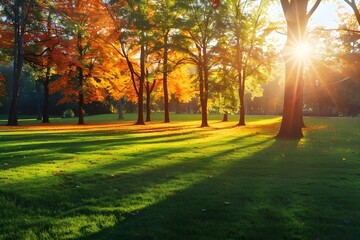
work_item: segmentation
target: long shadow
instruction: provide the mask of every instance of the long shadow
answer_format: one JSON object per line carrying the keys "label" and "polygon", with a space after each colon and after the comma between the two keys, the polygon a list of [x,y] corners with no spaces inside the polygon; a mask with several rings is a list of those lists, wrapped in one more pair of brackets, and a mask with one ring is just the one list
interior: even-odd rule
{"label": "long shadow", "polygon": [[[82,217],[89,220],[79,229],[79,237],[60,235],[54,235],[49,238],[84,239],[358,239],[360,222],[359,204],[360,194],[358,187],[360,174],[358,162],[337,161],[331,152],[320,149],[315,155],[310,143],[301,144],[297,142],[278,141],[268,138],[253,141],[250,135],[229,138],[222,142],[211,141],[208,147],[202,145],[192,157],[186,156],[188,148],[160,149],[143,150],[137,154],[145,158],[135,160],[131,159],[97,166],[92,169],[74,172],[58,176],[37,178],[27,181],[3,184],[0,192],[1,214],[4,218],[0,229],[7,231],[18,231],[19,225],[26,233],[33,228],[37,236],[44,231],[60,227],[73,217]],[[184,158],[170,159],[166,162],[157,163],[154,155],[166,158],[170,151],[183,156]],[[93,216],[116,219],[110,224],[105,225],[93,220]],[[33,189],[35,194],[31,195],[21,194],[21,189]],[[214,153],[208,151],[220,146],[224,147]],[[19,239],[24,235],[14,234],[12,239]],[[16,194],[5,189],[19,189]],[[255,153],[242,155],[241,150]],[[15,210],[21,219],[8,210]],[[50,187],[42,183],[52,182]],[[110,169],[114,171],[114,175],[109,174]],[[23,217],[31,220],[24,222]]]}
{"label": "long shadow", "polygon": [[[347,168],[337,169],[337,163],[332,168],[322,169],[323,159],[328,159],[332,161],[331,155],[325,152],[318,152],[314,157],[314,151],[310,149],[300,149],[298,142],[290,141],[273,141],[269,147],[255,154],[244,161],[237,161],[225,167],[225,171],[215,177],[206,179],[167,198],[142,210],[139,214],[127,216],[116,225],[96,233],[75,239],[227,239],[360,239],[360,221],[359,204],[360,194],[358,188],[359,180],[355,178],[358,171],[352,171]],[[275,155],[269,156],[270,149],[275,149]],[[312,155],[314,159],[305,159]],[[317,165],[314,161],[321,161]],[[354,165],[359,166],[359,162]],[[336,170],[336,174],[331,173]]]}

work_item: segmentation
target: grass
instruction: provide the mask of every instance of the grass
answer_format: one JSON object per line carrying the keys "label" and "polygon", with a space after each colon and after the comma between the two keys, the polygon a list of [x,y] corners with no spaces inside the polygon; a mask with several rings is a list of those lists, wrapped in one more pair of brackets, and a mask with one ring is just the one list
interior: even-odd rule
{"label": "grass", "polygon": [[41,125],[34,121],[20,122],[20,127],[0,127],[0,239],[70,239],[74,240],[97,239],[300,239],[360,239],[360,121],[356,119],[306,119],[305,138],[300,141],[276,141],[272,138],[277,132],[280,121],[279,117],[250,116],[246,127],[236,127],[237,117],[233,116],[228,123],[220,122],[221,116],[211,115],[210,128],[199,128],[199,115],[172,115],[174,122],[166,124],[160,122],[161,116],[154,113],[155,122],[142,126],[133,125],[134,114],[125,116],[129,121],[117,122],[115,114],[87,117],[85,126],[69,124],[69,120],[53,119],[50,125]]}

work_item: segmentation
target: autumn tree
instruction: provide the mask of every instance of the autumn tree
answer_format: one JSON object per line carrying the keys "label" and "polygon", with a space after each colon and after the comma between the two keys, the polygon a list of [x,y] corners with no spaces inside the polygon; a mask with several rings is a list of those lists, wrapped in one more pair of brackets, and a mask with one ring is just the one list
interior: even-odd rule
{"label": "autumn tree", "polygon": [[162,68],[162,83],[164,102],[164,122],[170,122],[169,104],[170,96],[169,98],[168,77],[169,75],[174,68],[174,64],[169,57],[172,48],[175,43],[172,39],[172,35],[177,28],[178,18],[177,14],[181,11],[175,8],[176,2],[172,0],[162,0],[155,3],[154,16],[154,21],[156,34],[158,39],[157,43],[157,47],[161,51],[159,55],[161,56]]}
{"label": "autumn tree", "polygon": [[302,98],[303,92],[303,72],[305,59],[296,54],[299,47],[303,44],[308,21],[311,16],[319,5],[322,0],[317,0],[310,10],[308,12],[308,0],[280,0],[287,25],[287,39],[285,47],[283,51],[283,57],[285,64],[285,68],[286,72],[285,77],[285,85],[284,100],[283,115],[280,130],[276,137],[280,138],[299,139],[303,137],[302,129],[304,125],[303,121],[302,108],[303,102]]}
{"label": "autumn tree", "polygon": [[216,15],[215,10],[210,2],[206,0],[196,0],[194,1],[184,1],[179,3],[181,7],[187,10],[187,16],[184,16],[182,29],[182,34],[179,39],[183,45],[182,51],[188,53],[193,63],[197,66],[198,76],[199,97],[200,97],[202,120],[201,127],[208,127],[208,116],[209,84],[211,71],[210,70],[213,65],[212,55],[214,47],[218,34],[222,34],[217,29]]}
{"label": "autumn tree", "polygon": [[84,104],[94,101],[103,101],[106,95],[106,90],[102,77],[104,72],[109,71],[107,64],[111,54],[107,54],[109,50],[103,40],[107,38],[112,32],[111,21],[104,6],[100,0],[87,1],[81,0],[75,2],[65,0],[63,1],[58,1],[52,6],[57,14],[57,20],[63,27],[61,39],[62,50],[55,55],[57,67],[57,71],[62,76],[51,84],[53,91],[61,91],[64,97],[59,103],[69,102],[77,99],[78,105],[78,124],[84,124]]}
{"label": "autumn tree", "polygon": [[111,44],[114,49],[116,50],[120,57],[124,59],[128,67],[130,77],[137,100],[138,106],[138,116],[135,125],[144,125],[144,94],[147,71],[146,72],[147,64],[149,43],[151,38],[151,25],[149,21],[150,13],[147,2],[139,0],[129,0],[122,2],[111,2],[107,5],[108,13],[112,17],[114,25],[118,31],[119,37],[118,35],[119,44]]}
{"label": "autumn tree", "polygon": [[53,15],[54,15],[47,5],[42,5],[38,15],[39,19],[36,28],[33,29],[30,38],[30,42],[25,49],[25,58],[26,62],[34,68],[36,72],[35,75],[35,79],[38,81],[37,86],[39,86],[40,82],[43,84],[44,92],[43,100],[42,123],[49,123],[49,86],[51,79],[51,77],[54,73],[55,61],[53,57],[59,56],[59,47],[61,52],[62,49],[60,43],[59,35],[57,33],[61,30],[53,20]]}

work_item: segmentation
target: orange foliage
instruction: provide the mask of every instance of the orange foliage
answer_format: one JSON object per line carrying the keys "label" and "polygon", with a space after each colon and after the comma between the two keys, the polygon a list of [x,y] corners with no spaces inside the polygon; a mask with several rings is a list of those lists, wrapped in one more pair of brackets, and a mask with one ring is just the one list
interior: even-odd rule
{"label": "orange foliage", "polygon": [[61,38],[60,47],[54,49],[52,54],[56,65],[57,72],[62,76],[51,84],[51,92],[61,91],[64,96],[61,102],[74,101],[78,96],[80,92],[84,94],[84,102],[87,103],[94,101],[104,101],[107,95],[111,95],[119,97],[117,90],[112,83],[121,71],[121,60],[116,58],[116,54],[111,44],[115,30],[114,23],[106,8],[101,1],[97,0],[88,1],[84,0],[78,0],[75,4],[71,1],[63,0],[59,0],[54,7],[59,15],[58,17],[64,26],[63,32],[64,37]]}

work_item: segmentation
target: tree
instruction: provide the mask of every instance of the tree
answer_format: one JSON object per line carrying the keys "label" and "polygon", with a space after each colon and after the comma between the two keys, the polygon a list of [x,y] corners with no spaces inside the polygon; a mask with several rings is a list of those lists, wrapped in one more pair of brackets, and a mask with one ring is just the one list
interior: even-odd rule
{"label": "tree", "polygon": [[154,17],[154,21],[155,27],[154,29],[158,31],[159,39],[158,43],[161,47],[163,51],[162,52],[162,82],[164,102],[164,122],[170,122],[169,105],[168,75],[171,71],[171,69],[168,56],[169,56],[171,48],[171,31],[176,25],[174,19],[176,19],[174,5],[175,5],[174,1],[167,0],[157,1]]}
{"label": "tree", "polygon": [[188,53],[193,63],[197,66],[198,76],[199,97],[200,97],[202,120],[201,127],[208,127],[208,115],[209,83],[211,73],[210,69],[213,67],[212,57],[213,51],[218,34],[222,34],[217,29],[216,23],[217,24],[215,11],[211,3],[205,0],[196,0],[191,2],[185,1],[180,4],[186,4],[181,7],[187,9],[188,15],[184,20],[182,29],[183,33],[182,37],[183,45],[183,51]]}
{"label": "tree", "polygon": [[[236,76],[236,80],[238,84],[239,106],[240,116],[238,126],[245,126],[245,91],[251,89],[246,86],[250,84],[257,85],[266,81],[271,71],[271,65],[274,59],[274,54],[270,53],[273,51],[272,46],[265,41],[266,36],[271,33],[274,28],[270,22],[266,20],[266,11],[270,1],[263,0],[255,2],[251,1],[229,0],[227,15],[229,16],[227,25],[229,26],[227,35],[225,53],[223,59],[237,72]],[[250,80],[253,80],[251,84]]]}
{"label": "tree", "polygon": [[287,25],[287,39],[283,53],[283,57],[285,64],[285,82],[284,99],[283,116],[279,132],[276,137],[278,138],[299,139],[303,137],[302,129],[304,125],[303,121],[302,108],[303,102],[302,98],[303,90],[303,77],[304,61],[306,60],[297,55],[297,49],[303,44],[308,21],[311,16],[319,5],[322,0],[317,0],[310,10],[311,11],[307,12],[308,0],[280,0]]}
{"label": "tree", "polygon": [[53,6],[54,10],[58,15],[58,21],[63,27],[61,39],[61,43],[62,49],[56,53],[57,69],[61,77],[51,83],[52,91],[61,91],[64,96],[60,103],[72,101],[77,98],[78,104],[78,124],[84,124],[84,104],[96,101],[104,101],[107,94],[103,77],[104,72],[109,71],[107,63],[111,62],[111,51],[104,42],[113,31],[111,24],[112,20],[108,15],[106,9],[100,0],[89,1],[81,0],[75,2],[63,0],[64,1],[58,1]]}
{"label": "tree", "polygon": [[11,23],[13,27],[13,88],[11,96],[11,100],[8,121],[8,126],[14,126],[18,125],[18,109],[20,90],[20,79],[24,62],[24,37],[26,29],[26,19],[27,15],[26,12],[28,12],[30,7],[32,4],[27,5],[25,0],[17,0],[13,1],[1,0],[0,3],[7,19]]}
{"label": "tree", "polygon": [[49,86],[51,79],[51,77],[54,73],[55,62],[53,58],[54,54],[56,57],[56,49],[60,47],[60,37],[57,33],[61,31],[57,26],[53,20],[53,15],[54,15],[50,9],[45,5],[40,8],[39,19],[37,23],[37,27],[33,29],[30,39],[30,43],[25,49],[25,58],[26,62],[32,66],[37,72],[35,78],[38,82],[36,85],[39,89],[40,85],[40,81],[43,85],[44,91],[43,102],[42,123],[49,123]]}
{"label": "tree", "polygon": [[143,104],[144,100],[144,90],[146,78],[146,63],[148,52],[148,44],[150,41],[151,36],[149,36],[151,25],[148,19],[147,19],[150,15],[148,3],[140,0],[129,0],[125,2],[110,2],[107,9],[110,16],[112,16],[113,21],[113,25],[115,25],[119,35],[118,38],[120,47],[115,44],[110,44],[125,61],[128,67],[130,77],[137,100],[138,106],[138,116],[135,125],[145,125],[143,112],[144,108]]}

